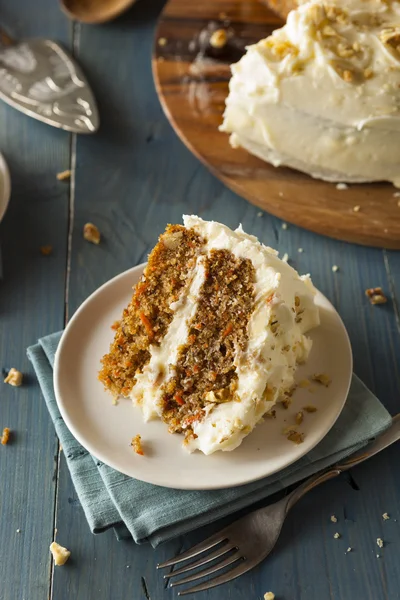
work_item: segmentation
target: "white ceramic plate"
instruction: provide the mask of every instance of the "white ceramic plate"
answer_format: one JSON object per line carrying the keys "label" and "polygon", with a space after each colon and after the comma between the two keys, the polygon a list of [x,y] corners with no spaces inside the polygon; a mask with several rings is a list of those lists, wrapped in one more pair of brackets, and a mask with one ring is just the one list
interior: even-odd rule
{"label": "white ceramic plate", "polygon": [[[60,411],[71,432],[84,447],[100,460],[121,472],[140,480],[166,487],[185,489],[214,489],[240,485],[267,476],[284,468],[311,450],[329,431],[342,410],[348,393],[352,371],[352,357],[350,343],[342,321],[332,305],[322,294],[318,293],[316,300],[321,312],[321,326],[310,333],[314,343],[308,363],[298,370],[297,377],[299,381],[314,373],[327,373],[333,380],[328,388],[314,383],[314,394],[307,389],[297,389],[291,406],[288,410],[278,407],[276,420],[268,420],[257,426],[238,448],[230,452],[219,452],[206,456],[199,452],[188,454],[182,447],[182,436],[168,434],[166,425],[159,420],[144,423],[140,410],[124,398],[115,406],[97,378],[101,356],[107,352],[114,334],[110,325],[121,316],[122,310],[130,301],[133,285],[140,279],[144,264],[121,274],[102,286],[85,301],[68,324],[57,351],[54,374],[55,391]],[[305,433],[304,443],[297,445],[287,440],[281,429],[294,422],[294,415],[304,404],[313,404],[318,408],[317,412],[306,415],[300,430]],[[141,434],[146,456],[135,455],[129,442],[137,434]]]}
{"label": "white ceramic plate", "polygon": [[6,211],[10,197],[11,187],[9,171],[6,163],[4,158],[0,153],[0,223]]}

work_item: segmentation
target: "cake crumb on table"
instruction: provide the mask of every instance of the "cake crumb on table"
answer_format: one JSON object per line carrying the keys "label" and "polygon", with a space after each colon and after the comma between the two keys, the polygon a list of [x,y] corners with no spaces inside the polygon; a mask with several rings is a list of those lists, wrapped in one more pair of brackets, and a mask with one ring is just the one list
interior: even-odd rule
{"label": "cake crumb on table", "polygon": [[67,170],[57,173],[56,178],[57,176],[57,180],[62,181],[66,181],[70,179],[71,177],[71,170]]}
{"label": "cake crumb on table", "polygon": [[4,383],[6,383],[12,386],[17,387],[21,386],[22,382],[23,376],[21,372],[14,368],[11,368],[8,373],[4,380]]}
{"label": "cake crumb on table", "polygon": [[257,214],[257,217],[260,218],[263,216],[263,212],[261,211],[260,210]]}
{"label": "cake crumb on table", "polygon": [[287,230],[288,228],[288,226],[286,222],[283,222],[281,226],[281,227],[283,230]]}
{"label": "cake crumb on table", "polygon": [[346,553],[348,553],[352,551],[352,548],[350,547],[348,547]]}
{"label": "cake crumb on table", "polygon": [[83,235],[84,239],[88,241],[97,245],[99,244],[101,239],[101,235],[99,229],[92,223],[86,223],[84,226],[83,231]]}
{"label": "cake crumb on table", "polygon": [[369,288],[365,290],[365,294],[369,299],[371,304],[373,305],[386,303],[387,302],[387,298],[384,294],[381,287],[377,287],[373,288]]}
{"label": "cake crumb on table", "polygon": [[275,594],[272,592],[266,592],[264,596],[264,600],[275,600]]}
{"label": "cake crumb on table", "polygon": [[333,537],[335,538],[333,539],[339,539],[341,537],[340,533],[336,532]]}
{"label": "cake crumb on table", "polygon": [[359,205],[355,205],[353,208],[353,212],[359,212],[361,208],[361,206]]}
{"label": "cake crumb on table", "polygon": [[345,183],[337,183],[336,188],[338,190],[347,190],[349,186]]}
{"label": "cake crumb on table", "polygon": [[135,453],[140,455],[144,455],[144,452],[142,446],[141,440],[141,436],[139,435],[137,435],[132,438],[131,445]]}
{"label": "cake crumb on table", "polygon": [[383,520],[389,520],[390,518],[390,517],[386,511],[382,516]]}
{"label": "cake crumb on table", "polygon": [[40,252],[43,256],[47,256],[51,255],[53,251],[53,247],[50,245],[40,246]]}
{"label": "cake crumb on table", "polygon": [[299,247],[301,248],[298,248],[298,253],[303,253],[304,252],[303,248]]}
{"label": "cake crumb on table", "polygon": [[337,517],[334,515],[333,514],[330,518],[331,521],[335,523],[338,521]]}
{"label": "cake crumb on table", "polygon": [[381,538],[377,538],[376,542],[378,546],[378,547],[383,548],[384,544],[383,540]]}
{"label": "cake crumb on table", "polygon": [[2,445],[4,445],[8,444],[10,437],[11,432],[10,428],[6,427],[3,430],[2,435],[0,441]]}
{"label": "cake crumb on table", "polygon": [[337,272],[339,269],[340,268],[336,265],[334,265],[333,264],[332,269],[333,272]]}
{"label": "cake crumb on table", "polygon": [[52,542],[50,546],[50,550],[51,552],[56,566],[61,566],[65,564],[70,557],[71,553],[67,548],[63,547],[56,542]]}
{"label": "cake crumb on table", "polygon": [[328,388],[331,382],[331,379],[327,374],[321,373],[319,374],[315,374],[312,376],[312,380]]}

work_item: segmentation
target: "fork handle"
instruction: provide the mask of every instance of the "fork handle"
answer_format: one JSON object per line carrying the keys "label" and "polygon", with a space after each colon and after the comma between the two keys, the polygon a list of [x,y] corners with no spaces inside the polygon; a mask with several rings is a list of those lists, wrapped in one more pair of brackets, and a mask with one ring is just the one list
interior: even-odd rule
{"label": "fork handle", "polygon": [[311,477],[301,484],[288,496],[287,501],[287,506],[286,513],[309,491],[321,484],[340,475],[342,471],[340,468],[333,468],[329,470]]}

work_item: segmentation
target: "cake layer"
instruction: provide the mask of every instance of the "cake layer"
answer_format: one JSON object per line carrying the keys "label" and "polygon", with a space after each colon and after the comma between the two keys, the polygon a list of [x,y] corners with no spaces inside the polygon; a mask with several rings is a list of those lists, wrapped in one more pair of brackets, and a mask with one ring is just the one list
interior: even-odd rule
{"label": "cake layer", "polygon": [[167,226],[166,232],[160,236],[159,242],[151,253],[141,281],[136,287],[130,305],[124,310],[121,321],[116,328],[115,337],[108,354],[103,357],[99,379],[113,394],[128,397],[136,381],[138,375],[149,361],[151,356],[150,347],[157,347],[167,332],[174,314],[172,304],[179,301],[187,286],[187,278],[195,266],[197,253],[204,242],[198,234],[179,225]]}
{"label": "cake layer", "polygon": [[314,290],[308,277],[301,278],[290,266],[279,259],[275,251],[260,244],[256,238],[247,234],[240,228],[233,231],[221,224],[192,217],[184,217],[185,227],[177,226],[169,227],[151,254],[143,277],[124,316],[108,355],[104,357],[100,378],[114,394],[130,395],[134,404],[142,410],[145,419],[161,418],[168,424],[170,433],[185,433],[185,447],[190,451],[198,449],[207,454],[220,450],[233,450],[276,402],[291,392],[297,364],[307,358],[312,344],[304,333],[318,324],[318,311],[314,304]]}
{"label": "cake layer", "polygon": [[231,139],[232,146],[242,146],[251,152],[277,166],[286,165],[298,168],[316,177],[333,181],[371,181],[388,180],[400,186],[400,172],[397,159],[400,138],[400,3],[362,0],[351,0],[344,6],[343,2],[308,2],[289,14],[286,25],[255,45],[249,47],[247,53],[232,69],[232,76],[222,130],[232,134]]}

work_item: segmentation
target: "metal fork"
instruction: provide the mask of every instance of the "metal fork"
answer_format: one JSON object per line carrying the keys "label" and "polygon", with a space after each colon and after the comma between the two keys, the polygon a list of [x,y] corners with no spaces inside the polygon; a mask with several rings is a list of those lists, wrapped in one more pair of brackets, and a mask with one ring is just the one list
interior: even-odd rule
{"label": "metal fork", "polygon": [[213,549],[211,553],[205,554],[195,561],[163,576],[167,580],[206,565],[217,559],[223,559],[202,570],[171,583],[171,587],[193,582],[200,578],[208,576],[228,567],[232,567],[227,571],[193,587],[180,592],[180,596],[209,589],[235,579],[253,568],[266,558],[272,551],[278,539],[285,519],[290,509],[310,490],[322,483],[338,476],[343,472],[376,454],[400,438],[400,414],[394,417],[392,424],[388,429],[365,448],[358,452],[345,462],[315,475],[305,481],[292,492],[278,502],[250,513],[195,546],[173,558],[157,565],[157,568],[171,567],[202,554],[206,551]]}

